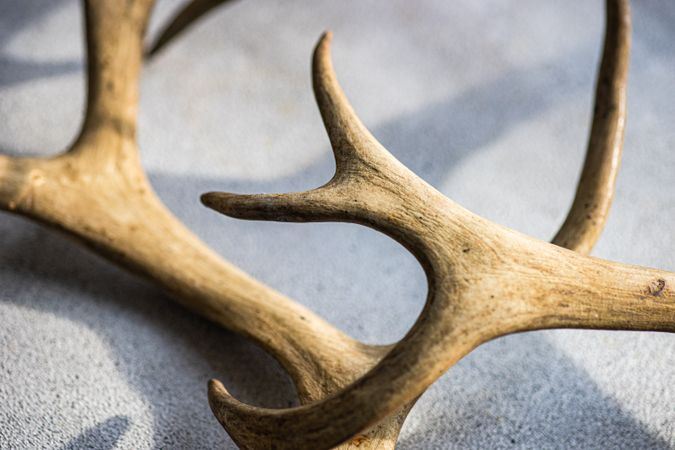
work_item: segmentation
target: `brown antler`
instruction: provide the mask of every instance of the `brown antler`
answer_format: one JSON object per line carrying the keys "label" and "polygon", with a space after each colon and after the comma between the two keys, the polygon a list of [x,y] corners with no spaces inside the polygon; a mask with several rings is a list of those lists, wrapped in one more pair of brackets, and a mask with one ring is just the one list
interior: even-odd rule
{"label": "brown antler", "polygon": [[[72,234],[99,253],[156,282],[193,311],[258,342],[283,364],[296,384],[302,404],[319,400],[344,387],[369,370],[391,347],[368,346],[351,339],[304,308],[254,280],[217,257],[171,215],[155,196],[139,163],[135,132],[142,35],[153,1],[137,0],[131,2],[99,1],[85,2],[87,36],[89,93],[83,130],[69,151],[52,159],[12,158],[0,155],[0,207],[30,217]],[[329,64],[326,45],[315,65],[316,92],[336,150],[338,173],[326,189],[295,200],[322,202],[331,218],[344,219],[334,210],[363,179],[373,181],[366,162],[394,170],[381,173],[384,181],[401,172],[422,190],[430,189],[387,155],[353,116],[336,87]],[[614,58],[622,64],[603,63],[600,78],[612,81],[608,96],[599,95],[594,121],[593,134],[584,172],[602,170],[613,180],[618,166],[607,161],[618,161],[623,127],[612,124],[622,122],[628,42],[627,6],[622,2],[610,3],[604,61]],[[353,443],[361,448],[392,448],[411,402]],[[573,219],[568,228],[594,242],[603,224],[607,209],[597,210],[596,223],[588,227]],[[613,183],[582,184],[577,194],[611,199]],[[360,220],[359,210],[377,197],[359,198],[365,191],[355,197],[353,220]],[[242,426],[242,434],[233,434],[242,446],[264,446],[264,441],[241,438],[247,428]],[[294,437],[301,447],[325,446],[329,443]],[[587,212],[573,208],[569,216],[583,219]],[[297,203],[296,218],[305,214],[302,204]],[[600,114],[607,108],[618,114]],[[354,150],[343,146],[353,141]],[[574,248],[576,243],[560,242]],[[466,253],[476,255],[477,247]],[[619,109],[608,108],[615,103]],[[398,228],[390,227],[393,235]]]}
{"label": "brown antler", "polygon": [[[349,221],[372,227],[394,238],[411,251],[425,270],[429,286],[426,306],[412,329],[373,369],[339,393],[313,404],[282,410],[251,407],[234,400],[217,380],[210,383],[210,402],[217,417],[239,444],[246,448],[328,448],[365,429],[417,398],[427,387],[459,359],[483,342],[514,332],[561,327],[667,331],[675,332],[675,274],[590,258],[526,236],[487,221],[458,206],[406,169],[373,138],[356,116],[338,86],[329,59],[329,35],[323,36],[314,56],[314,86],[318,104],[335,153],[336,174],[328,184],[308,192],[268,195],[205,194],[203,203],[230,216],[247,219],[294,221]],[[628,2],[608,2],[609,33],[599,88],[598,103],[587,163],[599,165],[584,173],[603,172],[605,183],[585,183],[578,192],[603,201],[601,212],[607,210],[609,196],[602,187],[612,186],[622,136],[625,75],[627,58]],[[570,219],[559,236],[569,232],[571,245],[586,249],[594,241],[601,224]],[[606,59],[619,56],[617,61],[608,63]],[[579,208],[574,206],[571,215],[578,214]],[[609,88],[604,84],[609,71]]]}

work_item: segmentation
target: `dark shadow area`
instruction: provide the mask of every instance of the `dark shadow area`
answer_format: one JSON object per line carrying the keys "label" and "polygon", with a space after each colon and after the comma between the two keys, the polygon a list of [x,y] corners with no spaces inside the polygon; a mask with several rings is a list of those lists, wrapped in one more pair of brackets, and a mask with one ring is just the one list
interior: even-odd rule
{"label": "dark shadow area", "polygon": [[83,433],[59,449],[62,450],[73,450],[90,449],[95,448],[99,450],[111,450],[115,449],[118,441],[122,438],[129,427],[130,423],[128,417],[116,416],[87,429]]}
{"label": "dark shadow area", "polygon": [[[578,80],[559,65],[542,64],[534,67],[524,67],[510,70],[492,80],[473,87],[448,100],[427,106],[422,110],[377,127],[373,134],[402,162],[414,172],[421,175],[428,183],[436,186],[451,173],[462,159],[498,140],[511,129],[549,111],[563,95],[578,95],[588,99],[590,109],[592,94],[592,78],[594,71],[589,68],[587,84],[580,85]],[[592,60],[593,53],[587,50],[568,55],[561,55],[561,60],[566,61]]]}

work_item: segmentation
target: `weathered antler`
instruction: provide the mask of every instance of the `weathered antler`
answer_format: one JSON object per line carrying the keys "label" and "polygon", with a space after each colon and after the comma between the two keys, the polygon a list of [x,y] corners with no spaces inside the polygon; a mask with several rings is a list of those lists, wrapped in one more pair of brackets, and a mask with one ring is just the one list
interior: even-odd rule
{"label": "weathered antler", "polygon": [[[26,215],[72,234],[101,254],[151,279],[171,293],[174,298],[195,312],[257,341],[283,364],[295,382],[302,403],[319,400],[344,387],[368,371],[391,347],[362,345],[332,327],[305,308],[243,274],[242,272],[220,259],[177,221],[155,196],[140,166],[135,139],[137,83],[141,60],[141,37],[153,1],[86,1],[89,94],[84,128],[69,151],[52,159],[12,158],[0,155],[0,208]],[[605,172],[610,183],[582,183],[574,203],[584,205],[579,197],[610,198],[621,147],[628,34],[627,8],[623,1],[608,7],[608,28],[600,80],[608,79],[610,88],[601,92],[603,83],[598,83],[598,99],[584,173]],[[353,155],[348,148],[336,152],[338,174],[321,195],[307,195],[330,213],[326,218],[344,219],[333,208],[346,198],[352,185],[371,179],[372,169],[364,169],[363,162],[386,168],[393,164],[393,173],[382,173],[384,182],[399,173],[413,176],[383,151],[353,116],[338,90],[330,70],[326,46],[315,64],[316,93],[336,149],[354,143]],[[607,207],[595,209],[590,221],[584,208],[573,208],[565,227],[583,238],[559,244],[588,251],[604,223]],[[411,402],[354,442],[359,448],[392,448]],[[326,446],[331,442],[286,435],[290,446],[302,440],[298,447]],[[265,440],[249,440],[244,427],[233,436],[241,446],[265,446]],[[414,181],[420,191],[430,188],[420,181]],[[358,213],[360,192],[351,208]],[[479,249],[466,247],[473,258]],[[300,203],[295,214],[305,214]],[[383,410],[373,405],[379,419]]]}
{"label": "weathered antler", "polygon": [[[337,84],[329,57],[330,34],[323,36],[315,52],[313,69],[315,94],[335,154],[336,174],[326,185],[308,192],[268,195],[204,194],[204,204],[235,218],[288,221],[342,221],[358,223],[379,230],[400,242],[417,258],[427,274],[429,290],[425,308],[408,334],[370,371],[341,392],[313,404],[282,410],[251,407],[232,398],[219,381],[211,381],[209,399],[215,414],[237,442],[245,448],[329,448],[378,422],[416,398],[453,364],[481,343],[512,332],[567,327],[601,329],[648,330],[675,332],[675,274],[591,258],[520,234],[485,220],[456,205],[403,166],[376,141],[358,119]],[[608,1],[609,31],[598,89],[599,94],[587,165],[586,175],[599,171],[604,174],[603,184],[583,180],[579,193],[603,204],[578,207],[579,197],[571,211],[573,217],[584,209],[604,215],[610,202],[607,187],[612,185],[622,139],[624,91],[629,29],[627,1]],[[585,250],[593,243],[602,224],[585,217],[567,219],[560,242]]]}

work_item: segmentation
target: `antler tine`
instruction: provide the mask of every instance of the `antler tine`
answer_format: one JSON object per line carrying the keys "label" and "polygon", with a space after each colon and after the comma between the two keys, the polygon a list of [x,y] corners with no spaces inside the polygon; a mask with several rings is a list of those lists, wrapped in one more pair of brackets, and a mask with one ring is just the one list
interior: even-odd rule
{"label": "antler tine", "polygon": [[[312,74],[314,93],[333,151],[336,163],[336,172],[332,179],[323,186],[309,191],[283,194],[264,194],[244,195],[217,192],[203,193],[202,202],[207,206],[229,216],[243,219],[270,220],[293,222],[316,221],[348,221],[374,226],[400,240],[407,246],[410,235],[390,226],[389,222],[375,219],[376,215],[385,216],[395,210],[398,203],[392,193],[400,182],[410,183],[412,173],[389,153],[372,135],[362,123],[347,100],[336,78],[331,59],[330,48],[332,33],[326,32],[321,37],[313,53]],[[427,184],[415,178],[414,183]]]}
{"label": "antler tine", "polygon": [[331,51],[332,33],[328,31],[322,35],[314,51],[312,61],[312,78],[314,94],[331,144],[336,162],[336,177],[340,179],[351,176],[361,169],[368,169],[375,170],[381,165],[397,164],[401,170],[409,171],[395,159],[389,153],[372,135],[357,116],[339,84],[332,64]]}
{"label": "antler tine", "polygon": [[233,0],[193,0],[189,2],[177,13],[173,17],[169,22],[162,30],[147,54],[150,59],[157,54],[186,29],[207,13],[219,5],[229,2]]}
{"label": "antler tine", "polygon": [[[364,199],[363,208],[370,209],[370,216],[360,210],[357,221],[390,234],[408,247],[422,263],[429,281],[429,292],[425,308],[409,333],[372,369],[341,392],[309,405],[281,410],[258,408],[243,404],[230,396],[222,384],[214,380],[209,384],[209,400],[215,415],[242,448],[328,448],[373,425],[395,410],[414,400],[431,383],[455,362],[482,342],[513,332],[555,327],[597,328],[675,332],[675,274],[594,259],[524,236],[478,217],[456,205],[402,167],[366,133],[337,88],[329,65],[322,62],[328,39],[323,38],[315,54],[314,75],[315,91],[335,152],[338,169],[332,183],[363,190],[376,199],[370,202]],[[221,199],[227,213],[244,218],[260,217],[281,220],[318,220],[326,215],[307,214],[315,205],[302,205],[303,197],[274,196],[238,198],[229,194]],[[349,211],[334,212],[333,218],[354,218]],[[580,242],[566,242],[569,247],[581,246]],[[592,244],[594,237],[588,234],[584,241]],[[286,202],[292,210],[283,215]]]}
{"label": "antler tine", "polygon": [[626,91],[630,54],[631,30],[630,7],[628,0],[606,0],[606,28],[603,54],[596,85],[596,92],[593,119],[584,166],[573,203],[566,219],[552,242],[563,247],[572,248],[581,253],[586,254],[590,252],[601,233],[607,218],[614,194],[614,188],[622,154],[626,112]]}

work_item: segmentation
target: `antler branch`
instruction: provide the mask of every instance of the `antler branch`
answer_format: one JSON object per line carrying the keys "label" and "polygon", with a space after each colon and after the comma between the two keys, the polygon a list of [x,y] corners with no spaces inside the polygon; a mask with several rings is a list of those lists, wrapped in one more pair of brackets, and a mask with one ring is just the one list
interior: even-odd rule
{"label": "antler branch", "polygon": [[[245,448],[330,448],[412,401],[455,362],[482,342],[514,332],[556,327],[599,328],[675,332],[675,274],[593,259],[522,235],[482,219],[456,205],[404,168],[375,141],[356,117],[336,83],[328,59],[328,36],[324,36],[315,51],[314,66],[315,93],[333,146],[337,165],[336,176],[325,186],[309,193],[268,196],[239,196],[213,193],[204,195],[205,203],[235,217],[294,221],[340,220],[357,222],[385,232],[409,248],[421,262],[429,280],[427,304],[411,331],[370,371],[341,392],[313,404],[282,410],[255,408],[234,400],[217,380],[210,383],[209,399],[215,415],[239,445]],[[586,249],[597,237],[595,230],[579,225],[571,225],[583,239],[563,244]],[[612,185],[579,190],[603,197]],[[333,198],[303,203],[328,188]],[[592,165],[608,164],[590,159]]]}
{"label": "antler branch", "polygon": [[593,119],[584,166],[573,203],[568,215],[561,228],[554,238],[552,243],[568,248],[574,248],[579,252],[585,254],[589,253],[600,235],[607,219],[614,193],[614,188],[622,154],[626,111],[626,91],[630,51],[630,38],[631,30],[630,9],[628,0],[606,0],[606,29],[603,55],[597,81]]}

